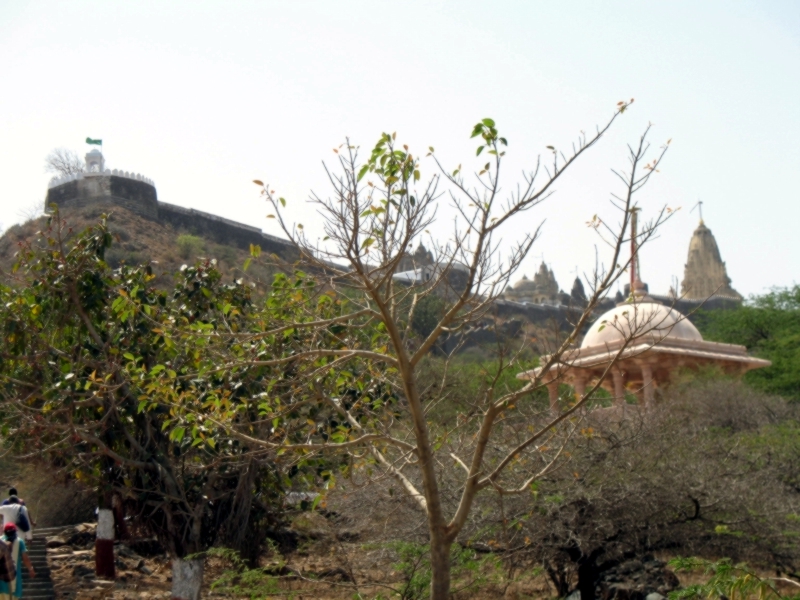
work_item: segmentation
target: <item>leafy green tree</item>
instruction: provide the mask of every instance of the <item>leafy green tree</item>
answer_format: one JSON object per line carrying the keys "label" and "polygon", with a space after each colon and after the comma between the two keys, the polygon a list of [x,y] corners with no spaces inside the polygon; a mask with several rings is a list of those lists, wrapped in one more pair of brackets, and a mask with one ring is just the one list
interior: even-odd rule
{"label": "leafy green tree", "polygon": [[[201,562],[186,570],[185,556],[204,550],[219,540],[235,548],[257,548],[263,537],[263,526],[275,520],[281,482],[274,455],[260,447],[256,454],[238,440],[230,440],[202,415],[202,407],[211,404],[243,405],[242,399],[261,392],[262,371],[198,373],[204,353],[215,353],[213,330],[235,331],[244,326],[254,305],[249,288],[238,283],[225,284],[211,262],[183,269],[171,294],[153,288],[150,267],[123,267],[112,271],[103,258],[113,239],[103,221],[67,244],[64,224],[56,214],[39,244],[23,247],[13,286],[0,288],[0,327],[4,341],[0,353],[0,413],[4,438],[17,453],[41,455],[99,490],[100,508],[110,508],[114,496],[161,540],[174,560],[174,597],[197,597],[202,576]],[[239,418],[266,440],[271,434],[254,412],[239,411]],[[189,419],[177,420],[175,406],[188,402],[199,409]],[[194,581],[186,581],[186,572],[193,574]]]}
{"label": "leafy green tree", "polygon": [[705,311],[699,315],[698,324],[705,337],[711,340],[744,345],[753,354],[771,361],[773,366],[749,372],[744,379],[756,387],[771,393],[779,394],[785,397],[800,400],[800,284],[790,288],[776,289],[767,294],[754,297],[738,309],[721,311]]}

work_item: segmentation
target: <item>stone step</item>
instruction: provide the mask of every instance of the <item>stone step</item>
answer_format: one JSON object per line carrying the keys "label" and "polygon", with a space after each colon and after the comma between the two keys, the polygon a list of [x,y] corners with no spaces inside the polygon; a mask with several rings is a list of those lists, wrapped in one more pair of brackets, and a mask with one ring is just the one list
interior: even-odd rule
{"label": "stone step", "polygon": [[28,553],[37,575],[35,579],[30,579],[27,573],[27,569],[23,569],[23,600],[55,600],[55,592],[48,560],[48,550],[46,546],[46,538],[60,534],[76,526],[78,524],[61,526],[36,528],[33,533],[33,540],[28,542]]}

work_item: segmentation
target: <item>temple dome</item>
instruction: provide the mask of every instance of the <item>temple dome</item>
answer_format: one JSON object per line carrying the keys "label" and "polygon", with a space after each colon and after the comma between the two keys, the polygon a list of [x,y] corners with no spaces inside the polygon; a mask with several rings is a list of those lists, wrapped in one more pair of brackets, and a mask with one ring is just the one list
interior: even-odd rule
{"label": "temple dome", "polygon": [[647,295],[621,304],[603,314],[593,325],[582,341],[581,348],[587,348],[595,346],[602,346],[631,337],[638,338],[654,338],[656,342],[666,338],[677,338],[694,341],[703,341],[701,334],[693,324],[681,313],[655,301]]}
{"label": "temple dome", "polygon": [[536,290],[537,285],[534,281],[529,279],[524,274],[521,279],[513,285],[513,289],[517,291],[532,291]]}

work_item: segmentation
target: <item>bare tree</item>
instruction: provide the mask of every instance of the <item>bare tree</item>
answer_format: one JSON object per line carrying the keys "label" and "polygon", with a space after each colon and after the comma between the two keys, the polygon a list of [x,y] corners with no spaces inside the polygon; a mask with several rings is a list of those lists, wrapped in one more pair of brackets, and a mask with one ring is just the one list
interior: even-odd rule
{"label": "bare tree", "polygon": [[54,174],[57,176],[65,176],[85,172],[85,166],[84,162],[75,151],[64,148],[56,148],[49,153],[45,160],[45,172]]}
{"label": "bare tree", "polygon": [[[501,385],[503,372],[523,370],[521,347],[515,355],[500,357],[488,385],[452,423],[436,422],[434,409],[447,398],[445,388],[423,387],[420,373],[425,360],[438,341],[486,317],[494,303],[537,240],[541,225],[502,254],[500,244],[506,224],[539,206],[552,195],[554,182],[605,134],[631,102],[620,102],[611,118],[590,137],[582,133],[567,153],[548,146],[549,158],[540,160],[508,196],[501,195],[500,174],[507,144],[490,118],[476,124],[471,135],[480,142],[475,153],[489,157],[468,185],[460,167],[447,170],[431,147],[429,151],[438,173],[422,184],[419,157],[397,142],[394,134],[383,134],[365,163],[360,161],[358,148],[348,142],[337,149],[339,172],[326,168],[333,191],[332,197],[311,196],[324,220],[325,240],[315,245],[300,224],[290,224],[284,199],[258,180],[280,226],[297,247],[306,271],[325,275],[318,280],[356,308],[335,318],[317,319],[310,303],[307,320],[274,331],[303,330],[313,342],[348,326],[380,332],[383,337],[368,347],[343,335],[340,349],[310,345],[288,356],[246,361],[250,365],[292,365],[293,373],[306,363],[309,393],[296,386],[284,402],[317,402],[337,412],[349,431],[344,437],[316,436],[311,430],[303,444],[290,437],[283,441],[259,440],[230,424],[230,432],[243,441],[304,453],[338,451],[351,453],[354,466],[372,463],[397,480],[427,518],[432,570],[431,599],[450,597],[450,550],[466,523],[478,493],[487,489],[503,495],[527,493],[533,483],[556,467],[585,405],[603,379],[555,412],[532,396],[554,375],[538,375],[518,390]],[[588,279],[590,294],[571,331],[553,349],[541,366],[545,374],[554,366],[569,370],[570,348],[613,284],[628,270],[632,258],[623,258],[631,216],[637,207],[633,199],[657,169],[668,146],[664,145],[647,163],[649,126],[636,144],[628,148],[629,168],[616,173],[624,188],[610,200],[618,217],[589,221],[608,246],[606,261],[599,261]],[[401,399],[395,414],[364,421],[364,405],[348,406],[335,389],[319,384],[321,372],[356,371],[348,366],[358,362],[372,383],[391,390]],[[437,222],[438,239],[433,242],[434,263],[404,283],[394,278],[401,260],[436,221],[438,201],[445,193],[456,214],[448,241]],[[440,318],[426,336],[417,334],[411,324],[420,301],[435,293],[446,299]],[[638,231],[636,249],[649,240],[670,214],[666,206]],[[625,344],[607,364],[606,375],[625,348]],[[455,488],[443,482],[455,478],[460,482]]]}
{"label": "bare tree", "polygon": [[21,207],[17,212],[17,214],[23,223],[34,220],[40,217],[44,212],[43,206],[41,201],[34,201],[25,206]]}

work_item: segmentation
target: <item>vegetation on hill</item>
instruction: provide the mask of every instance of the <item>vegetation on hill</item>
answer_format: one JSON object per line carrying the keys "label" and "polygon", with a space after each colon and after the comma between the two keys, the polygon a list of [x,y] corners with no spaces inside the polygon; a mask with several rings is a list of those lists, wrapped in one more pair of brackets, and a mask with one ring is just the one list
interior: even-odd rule
{"label": "vegetation on hill", "polygon": [[[97,203],[81,208],[71,208],[61,212],[61,217],[66,224],[65,239],[69,240],[76,234],[97,223],[101,216],[106,215],[108,228],[114,239],[114,244],[107,250],[106,261],[114,269],[123,264],[130,266],[149,264],[156,276],[155,285],[164,290],[173,286],[173,277],[183,264],[192,264],[201,259],[216,259],[217,268],[226,280],[240,279],[249,283],[255,283],[260,291],[268,286],[276,269],[263,261],[244,270],[243,266],[250,253],[240,248],[216,243],[197,235],[177,230],[169,224],[154,222],[117,205]],[[24,243],[34,243],[42,237],[36,233],[47,228],[47,217],[40,217],[8,228],[0,237],[0,280],[10,281],[10,272],[16,260],[16,253]]]}
{"label": "vegetation on hill", "polygon": [[789,288],[776,289],[764,295],[752,297],[748,302],[736,309],[724,311],[704,311],[698,315],[697,323],[706,339],[743,345],[754,355],[773,361],[771,367],[750,372],[744,379],[759,389],[800,401],[800,284]]}

